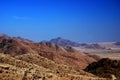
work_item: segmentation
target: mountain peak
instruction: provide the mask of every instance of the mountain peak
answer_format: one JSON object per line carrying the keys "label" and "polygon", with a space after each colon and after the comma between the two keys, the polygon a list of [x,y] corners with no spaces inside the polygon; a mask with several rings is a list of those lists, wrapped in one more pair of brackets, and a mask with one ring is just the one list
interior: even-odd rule
{"label": "mountain peak", "polygon": [[57,41],[66,40],[68,40],[61,37],[56,37],[58,38],[51,39],[51,41],[56,40]]}
{"label": "mountain peak", "polygon": [[73,41],[70,41],[70,40],[59,37],[58,38],[52,39],[49,41],[58,45],[65,46],[77,47],[81,46],[79,45],[81,44]]}

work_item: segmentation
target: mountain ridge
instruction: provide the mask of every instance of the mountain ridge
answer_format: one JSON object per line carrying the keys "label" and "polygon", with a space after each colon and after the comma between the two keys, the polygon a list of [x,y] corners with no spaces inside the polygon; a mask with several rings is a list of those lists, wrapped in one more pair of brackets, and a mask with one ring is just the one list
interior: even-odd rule
{"label": "mountain ridge", "polygon": [[64,38],[58,37],[59,38],[52,39],[48,42],[50,42],[54,43],[58,45],[65,46],[71,46],[74,47],[72,46],[77,47],[81,46],[81,44],[76,42],[65,39]]}
{"label": "mountain ridge", "polygon": [[30,54],[30,53],[34,54],[38,54],[42,56],[51,60],[55,61],[56,63],[63,64],[74,67],[83,69],[84,68],[89,64],[97,60],[92,57],[86,55],[82,55],[81,53],[76,51],[76,50],[71,47],[67,46],[60,46],[53,43],[47,42],[36,43],[32,42],[28,42],[12,38],[7,38],[9,39],[4,39],[0,40],[0,53],[2,53],[9,54],[13,56],[25,54]]}

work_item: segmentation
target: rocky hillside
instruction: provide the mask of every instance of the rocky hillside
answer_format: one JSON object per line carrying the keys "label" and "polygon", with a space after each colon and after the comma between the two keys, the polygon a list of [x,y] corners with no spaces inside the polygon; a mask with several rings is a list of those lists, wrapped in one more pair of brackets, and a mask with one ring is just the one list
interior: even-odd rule
{"label": "rocky hillside", "polygon": [[107,58],[103,58],[105,59],[102,59],[97,62],[95,62],[89,65],[85,70],[86,71],[94,74],[101,77],[110,78],[113,74],[115,78],[116,76],[117,80],[120,80],[120,60],[112,60]]}
{"label": "rocky hillside", "polygon": [[75,70],[74,68],[66,66],[67,65],[61,65],[57,64],[54,62],[37,54],[29,54],[19,55],[15,57],[9,56],[11,55],[3,54],[1,52],[0,57],[0,79],[3,80],[17,80],[15,79],[20,80],[105,80],[107,79],[96,77],[96,76],[89,73],[85,72],[81,70]]}
{"label": "rocky hillside", "polygon": [[38,54],[44,57],[54,61],[55,62],[60,64],[64,64],[69,66],[83,69],[84,68],[89,64],[97,60],[95,59],[94,58],[87,55],[83,55],[78,52],[71,47],[65,47],[57,45],[53,43],[47,42],[35,43],[30,41],[20,40],[15,38],[11,38],[11,37],[9,38],[2,38],[0,42],[0,53],[9,54],[13,56],[26,54],[30,54],[30,53],[34,54]]}
{"label": "rocky hillside", "polygon": [[96,56],[91,56],[86,54],[80,53],[71,47],[67,46],[63,46],[57,45],[53,43],[49,42],[44,42],[36,43],[32,41],[23,38],[17,37],[9,37],[6,35],[0,35],[0,80],[40,80],[108,80],[105,78],[101,78],[94,75],[90,73],[86,72],[81,69],[83,69],[91,63],[97,61]]}

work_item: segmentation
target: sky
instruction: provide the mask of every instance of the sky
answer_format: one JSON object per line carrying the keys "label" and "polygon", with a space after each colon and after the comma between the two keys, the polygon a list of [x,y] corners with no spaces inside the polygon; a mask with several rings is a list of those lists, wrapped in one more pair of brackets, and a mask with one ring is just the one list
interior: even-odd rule
{"label": "sky", "polygon": [[10,36],[19,36],[38,42],[44,40],[49,40],[53,38],[60,37],[64,37],[62,38],[68,39],[79,42],[105,42],[116,41],[120,41],[120,0],[0,0],[0,33],[2,33],[6,34]]}

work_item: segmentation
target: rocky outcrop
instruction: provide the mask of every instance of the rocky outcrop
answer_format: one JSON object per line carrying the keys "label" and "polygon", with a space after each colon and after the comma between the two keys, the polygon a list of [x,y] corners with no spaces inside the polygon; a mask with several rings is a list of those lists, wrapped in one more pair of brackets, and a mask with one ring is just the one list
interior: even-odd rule
{"label": "rocky outcrop", "polygon": [[118,80],[120,80],[120,60],[112,60],[108,58],[105,58],[98,61],[99,62],[94,62],[88,66],[85,70],[86,71],[94,74],[98,76],[107,78],[111,78],[113,74],[117,79]]}

